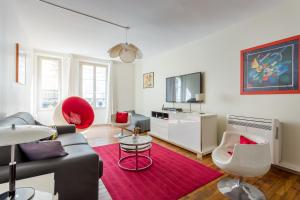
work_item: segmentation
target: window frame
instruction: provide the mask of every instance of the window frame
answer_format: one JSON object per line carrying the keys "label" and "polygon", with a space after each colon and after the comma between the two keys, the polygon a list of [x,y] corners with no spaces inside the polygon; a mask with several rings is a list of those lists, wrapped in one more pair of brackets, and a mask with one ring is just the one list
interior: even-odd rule
{"label": "window frame", "polygon": [[61,57],[49,55],[37,55],[37,110],[40,111],[52,111],[56,108],[42,108],[41,105],[42,101],[41,94],[42,87],[41,89],[42,82],[41,77],[41,64],[43,59],[49,60],[53,60],[58,61],[59,64],[58,69],[58,83],[59,87],[58,88],[59,92],[58,99],[58,104],[61,102],[62,98],[62,72],[63,58]]}
{"label": "window frame", "polygon": [[[88,65],[93,66],[93,103],[91,106],[95,109],[106,109],[108,101],[108,65],[106,65],[102,63],[93,62],[85,61],[80,61],[79,64],[80,75],[79,88],[79,93],[82,98],[84,98],[83,95],[83,65]],[[106,78],[106,82],[105,89],[106,87],[105,94],[105,99],[106,103],[104,107],[97,107],[96,104],[96,69],[97,67],[106,68],[106,75],[105,73]]]}

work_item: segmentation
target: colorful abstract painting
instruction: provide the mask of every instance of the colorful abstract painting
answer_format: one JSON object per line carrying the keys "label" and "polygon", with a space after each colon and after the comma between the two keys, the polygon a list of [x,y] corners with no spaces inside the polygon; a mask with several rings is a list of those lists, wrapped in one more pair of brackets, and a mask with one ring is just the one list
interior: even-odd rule
{"label": "colorful abstract painting", "polygon": [[299,86],[299,40],[300,36],[296,36],[290,38],[270,43],[241,51],[241,94],[273,94],[300,93]]}

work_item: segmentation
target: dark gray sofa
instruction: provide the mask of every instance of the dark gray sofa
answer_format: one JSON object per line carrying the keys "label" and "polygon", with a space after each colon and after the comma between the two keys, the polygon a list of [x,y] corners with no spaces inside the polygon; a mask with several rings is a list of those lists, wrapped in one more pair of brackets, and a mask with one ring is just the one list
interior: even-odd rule
{"label": "dark gray sofa", "polygon": [[132,117],[131,120],[131,125],[128,127],[126,129],[133,132],[134,130],[134,128],[138,127],[142,130],[140,130],[142,133],[148,131],[150,131],[150,118],[140,114],[136,114],[134,110],[130,110],[132,111],[128,111],[126,112],[131,113]]}
{"label": "dark gray sofa", "polygon": [[[22,152],[18,146],[16,146],[17,175],[17,179],[22,179],[54,172],[55,184],[55,190],[59,195],[59,199],[64,200],[80,200],[85,199],[94,200],[98,200],[98,183],[103,171],[103,164],[100,158],[88,144],[82,134],[76,133],[75,126],[71,125],[65,126],[57,126],[58,136],[57,140],[61,141],[64,148],[68,155],[63,157],[36,161],[28,161],[26,157]],[[0,121],[0,126],[11,126],[12,124],[21,125],[41,125],[28,113],[18,113],[8,117]],[[8,177],[9,173],[8,168],[8,164],[10,161],[10,146],[5,147],[0,147],[0,183],[8,182]]]}

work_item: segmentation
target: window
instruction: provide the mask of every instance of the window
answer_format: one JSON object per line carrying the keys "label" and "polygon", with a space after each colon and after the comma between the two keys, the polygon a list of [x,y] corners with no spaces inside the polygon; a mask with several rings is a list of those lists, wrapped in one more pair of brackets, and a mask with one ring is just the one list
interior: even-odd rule
{"label": "window", "polygon": [[98,108],[102,108],[106,107],[107,95],[107,66],[98,64],[88,63],[82,63],[80,64],[81,68],[81,96],[86,100],[94,107]]}
{"label": "window", "polygon": [[55,108],[55,107],[61,99],[61,63],[62,63],[61,59],[57,58],[38,56],[38,95],[39,109],[44,110],[49,110]]}

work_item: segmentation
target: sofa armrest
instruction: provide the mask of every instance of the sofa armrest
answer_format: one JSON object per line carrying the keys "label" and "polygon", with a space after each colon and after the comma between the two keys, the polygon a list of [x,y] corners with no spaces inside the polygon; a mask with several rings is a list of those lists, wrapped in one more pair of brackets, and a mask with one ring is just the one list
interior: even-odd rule
{"label": "sofa armrest", "polygon": [[[16,168],[17,172],[16,175],[16,179],[18,180],[46,174],[50,173],[54,173],[57,167],[56,168],[57,164],[53,162],[57,160],[56,159],[52,159],[50,160],[46,160],[32,161],[17,163]],[[3,183],[8,182],[9,178],[9,169],[8,165],[6,166],[1,166],[0,169],[0,183]]]}
{"label": "sofa armrest", "polygon": [[56,126],[57,131],[58,135],[69,133],[76,133],[76,126],[74,125],[58,125],[60,126]]}
{"label": "sofa armrest", "polygon": [[140,118],[136,119],[135,126],[141,128],[141,132],[151,131],[150,130],[150,118],[144,117],[146,118]]}

